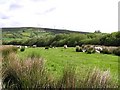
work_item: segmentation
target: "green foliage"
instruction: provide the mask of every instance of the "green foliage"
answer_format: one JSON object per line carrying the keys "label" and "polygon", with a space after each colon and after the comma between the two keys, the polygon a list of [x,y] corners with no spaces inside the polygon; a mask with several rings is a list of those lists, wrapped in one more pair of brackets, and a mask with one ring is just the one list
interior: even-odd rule
{"label": "green foliage", "polygon": [[100,43],[101,45],[114,46],[120,46],[120,32],[115,32],[113,33],[104,35],[104,36],[100,38]]}
{"label": "green foliage", "polygon": [[[66,44],[70,47],[75,47],[77,45],[81,46],[83,44],[101,45],[114,46],[120,46],[120,32],[114,32],[110,34],[99,33],[101,32],[99,30],[94,33],[80,34],[82,33],[56,33],[54,34],[48,31],[46,32],[45,33],[44,29],[40,30],[33,28],[22,28],[19,30],[18,28],[17,31],[13,30],[9,31],[4,31],[3,34],[3,38],[7,40],[4,40],[3,44],[14,45],[29,45],[27,46],[37,45],[39,47],[50,46],[48,45],[56,46],[60,47]],[[60,32],[58,31],[57,31],[55,32]]]}
{"label": "green foliage", "polygon": [[49,49],[48,45],[47,47],[46,45],[45,49]]}
{"label": "green foliage", "polygon": [[113,50],[113,54],[120,56],[120,47],[116,48],[118,49]]}

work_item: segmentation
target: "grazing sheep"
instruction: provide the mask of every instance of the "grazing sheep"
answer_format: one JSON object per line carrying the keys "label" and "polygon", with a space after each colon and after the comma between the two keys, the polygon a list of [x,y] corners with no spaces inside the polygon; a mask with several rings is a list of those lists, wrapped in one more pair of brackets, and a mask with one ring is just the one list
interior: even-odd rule
{"label": "grazing sheep", "polygon": [[18,47],[21,49],[22,47],[23,46]]}
{"label": "grazing sheep", "polygon": [[15,47],[17,47],[17,48],[21,49],[22,46],[19,45]]}
{"label": "grazing sheep", "polygon": [[18,48],[20,48],[20,46],[15,46]]}
{"label": "grazing sheep", "polygon": [[33,48],[36,48],[38,46],[34,45],[33,44]]}
{"label": "grazing sheep", "polygon": [[95,47],[95,50],[102,51],[104,49],[101,47]]}
{"label": "grazing sheep", "polygon": [[26,45],[25,48],[28,48]]}
{"label": "grazing sheep", "polygon": [[100,53],[100,51],[96,50],[95,51],[95,52]]}
{"label": "grazing sheep", "polygon": [[83,52],[86,52],[86,49],[82,49]]}
{"label": "grazing sheep", "polygon": [[78,45],[76,47],[76,52],[82,52],[82,48]]}
{"label": "grazing sheep", "polygon": [[67,45],[64,45],[64,48],[67,49]]}
{"label": "grazing sheep", "polygon": [[76,52],[79,52],[80,48],[80,46],[78,44],[76,47]]}
{"label": "grazing sheep", "polygon": [[101,47],[95,46],[97,47],[93,47],[95,48],[95,52],[99,53],[104,49]]}

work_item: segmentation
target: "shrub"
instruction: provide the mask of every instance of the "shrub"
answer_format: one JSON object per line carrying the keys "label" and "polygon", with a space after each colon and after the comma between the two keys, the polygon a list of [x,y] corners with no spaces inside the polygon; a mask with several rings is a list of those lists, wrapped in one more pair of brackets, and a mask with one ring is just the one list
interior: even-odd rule
{"label": "shrub", "polygon": [[118,48],[113,50],[113,54],[120,56],[120,47],[118,47]]}
{"label": "shrub", "polygon": [[48,45],[47,47],[46,45],[45,49],[49,49]]}
{"label": "shrub", "polygon": [[25,47],[23,45],[20,50],[21,52],[25,51]]}

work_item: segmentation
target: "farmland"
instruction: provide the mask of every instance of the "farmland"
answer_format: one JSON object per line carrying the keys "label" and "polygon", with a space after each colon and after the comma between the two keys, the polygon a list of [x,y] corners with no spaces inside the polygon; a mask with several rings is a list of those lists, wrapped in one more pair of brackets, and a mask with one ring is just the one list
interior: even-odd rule
{"label": "farmland", "polygon": [[57,75],[55,74],[60,75],[61,72],[65,65],[70,64],[78,68],[79,69],[84,71],[84,70],[97,67],[98,68],[99,68],[104,71],[109,69],[112,75],[114,80],[117,80],[118,78],[118,56],[113,55],[101,54],[96,53],[94,54],[88,54],[81,52],[75,52],[75,48],[71,47],[67,49],[65,49],[62,47],[56,48],[52,48],[48,50],[46,50],[43,47],[39,48],[29,48],[24,51],[25,52],[20,52],[19,50],[18,55],[21,58],[25,58],[31,54],[31,53],[35,53],[35,54],[40,56],[44,58],[46,61],[47,67],[48,67],[50,71],[52,71],[55,76]]}
{"label": "farmland", "polygon": [[[84,32],[73,32],[65,30],[58,30],[58,31],[53,29],[39,28],[14,28],[10,29],[10,31],[9,28],[3,31],[3,46],[0,50],[2,51],[2,57],[0,57],[0,58],[3,62],[2,63],[2,86],[7,89],[10,88],[15,88],[19,89],[24,88],[115,88],[119,86],[118,79],[118,59],[120,55],[120,32],[114,32],[110,34],[106,33],[97,32],[93,33]],[[102,50],[96,52],[96,51],[95,47],[100,48],[102,48]],[[85,48],[86,52],[82,52]]]}

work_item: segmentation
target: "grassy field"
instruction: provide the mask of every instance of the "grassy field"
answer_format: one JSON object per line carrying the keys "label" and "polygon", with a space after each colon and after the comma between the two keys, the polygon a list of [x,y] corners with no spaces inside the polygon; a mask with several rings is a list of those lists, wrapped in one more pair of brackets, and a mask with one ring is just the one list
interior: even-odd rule
{"label": "grassy field", "polygon": [[51,48],[47,50],[42,47],[40,48],[28,48],[23,52],[18,51],[18,56],[23,59],[27,58],[29,55],[34,53],[36,55],[40,56],[45,59],[46,63],[46,65],[48,69],[53,75],[55,77],[57,77],[62,74],[62,72],[63,68],[67,65],[71,65],[76,67],[77,71],[77,72],[81,72],[81,74],[85,75],[86,73],[84,71],[89,69],[98,68],[103,71],[108,70],[110,70],[111,75],[114,81],[115,79],[115,82],[118,78],[118,56],[105,54],[97,54],[99,53],[92,54],[88,54],[81,52],[75,52],[75,48],[71,47],[70,47],[66,49],[62,48],[64,47],[55,48]]}

